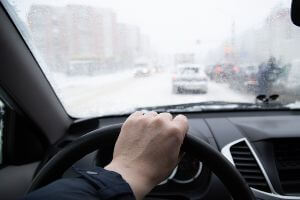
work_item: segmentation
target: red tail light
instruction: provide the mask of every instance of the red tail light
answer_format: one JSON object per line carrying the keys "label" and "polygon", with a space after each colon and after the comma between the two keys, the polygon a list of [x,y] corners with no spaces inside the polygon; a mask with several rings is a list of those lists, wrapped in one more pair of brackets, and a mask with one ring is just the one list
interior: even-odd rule
{"label": "red tail light", "polygon": [[217,66],[215,69],[216,73],[221,73],[223,70],[221,66]]}
{"label": "red tail light", "polygon": [[240,68],[236,66],[235,66],[232,68],[233,72],[238,73],[240,72]]}

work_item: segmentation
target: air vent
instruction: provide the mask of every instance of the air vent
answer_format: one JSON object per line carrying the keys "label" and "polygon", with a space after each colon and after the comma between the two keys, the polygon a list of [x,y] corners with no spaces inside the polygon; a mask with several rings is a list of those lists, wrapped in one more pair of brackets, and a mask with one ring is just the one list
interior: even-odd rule
{"label": "air vent", "polygon": [[300,148],[299,143],[300,145],[300,140],[298,139],[289,140],[291,139],[285,139],[287,140],[274,141],[274,151],[276,163],[276,165],[278,172],[282,188],[284,193],[289,195],[296,194],[300,194]]}
{"label": "air vent", "polygon": [[244,140],[230,147],[230,151],[235,165],[238,170],[245,179],[249,186],[256,189],[266,192],[270,192],[270,189],[266,180],[257,162],[247,144]]}

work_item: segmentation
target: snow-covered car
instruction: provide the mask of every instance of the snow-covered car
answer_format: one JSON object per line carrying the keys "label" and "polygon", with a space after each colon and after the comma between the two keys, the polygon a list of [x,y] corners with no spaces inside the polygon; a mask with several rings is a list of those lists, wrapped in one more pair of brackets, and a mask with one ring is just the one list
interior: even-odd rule
{"label": "snow-covered car", "polygon": [[134,64],[134,69],[135,67],[134,73],[134,77],[146,77],[150,75],[152,73],[151,68],[150,62],[146,59],[141,58],[141,59],[136,60]]}
{"label": "snow-covered car", "polygon": [[189,64],[191,65],[182,65],[178,67],[172,78],[172,92],[176,94],[179,93],[186,92],[190,92],[207,93],[208,87],[208,78],[201,66],[195,65]]}
{"label": "snow-covered car", "polygon": [[151,70],[147,67],[139,67],[135,69],[134,72],[134,77],[146,77],[150,75],[151,74]]}
{"label": "snow-covered car", "polygon": [[249,65],[248,67],[247,65],[243,71],[243,84],[241,86],[243,90],[244,88],[246,92],[250,92],[255,93],[257,92],[258,84],[257,76],[258,72],[258,66],[256,65]]}

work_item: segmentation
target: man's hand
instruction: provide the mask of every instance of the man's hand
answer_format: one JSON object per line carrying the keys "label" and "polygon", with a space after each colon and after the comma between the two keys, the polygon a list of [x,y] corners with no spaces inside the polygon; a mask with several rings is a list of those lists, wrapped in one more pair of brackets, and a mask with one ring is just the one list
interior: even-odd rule
{"label": "man's hand", "polygon": [[165,179],[172,171],[178,163],[179,159],[180,148],[188,129],[188,125],[187,118],[182,115],[178,115],[173,119],[172,115],[168,113],[157,114],[156,112],[150,112],[144,115],[142,112],[135,112],[127,119],[122,127],[121,132],[114,148],[113,160],[105,169],[117,172],[129,183],[135,195],[136,199],[141,199],[157,185]]}

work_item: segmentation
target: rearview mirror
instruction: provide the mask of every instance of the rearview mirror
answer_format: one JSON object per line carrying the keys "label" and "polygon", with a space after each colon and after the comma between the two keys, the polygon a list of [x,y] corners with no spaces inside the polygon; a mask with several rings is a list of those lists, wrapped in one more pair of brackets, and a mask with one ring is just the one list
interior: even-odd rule
{"label": "rearview mirror", "polygon": [[291,13],[291,17],[292,21],[296,26],[300,26],[300,1],[298,0],[292,0]]}

